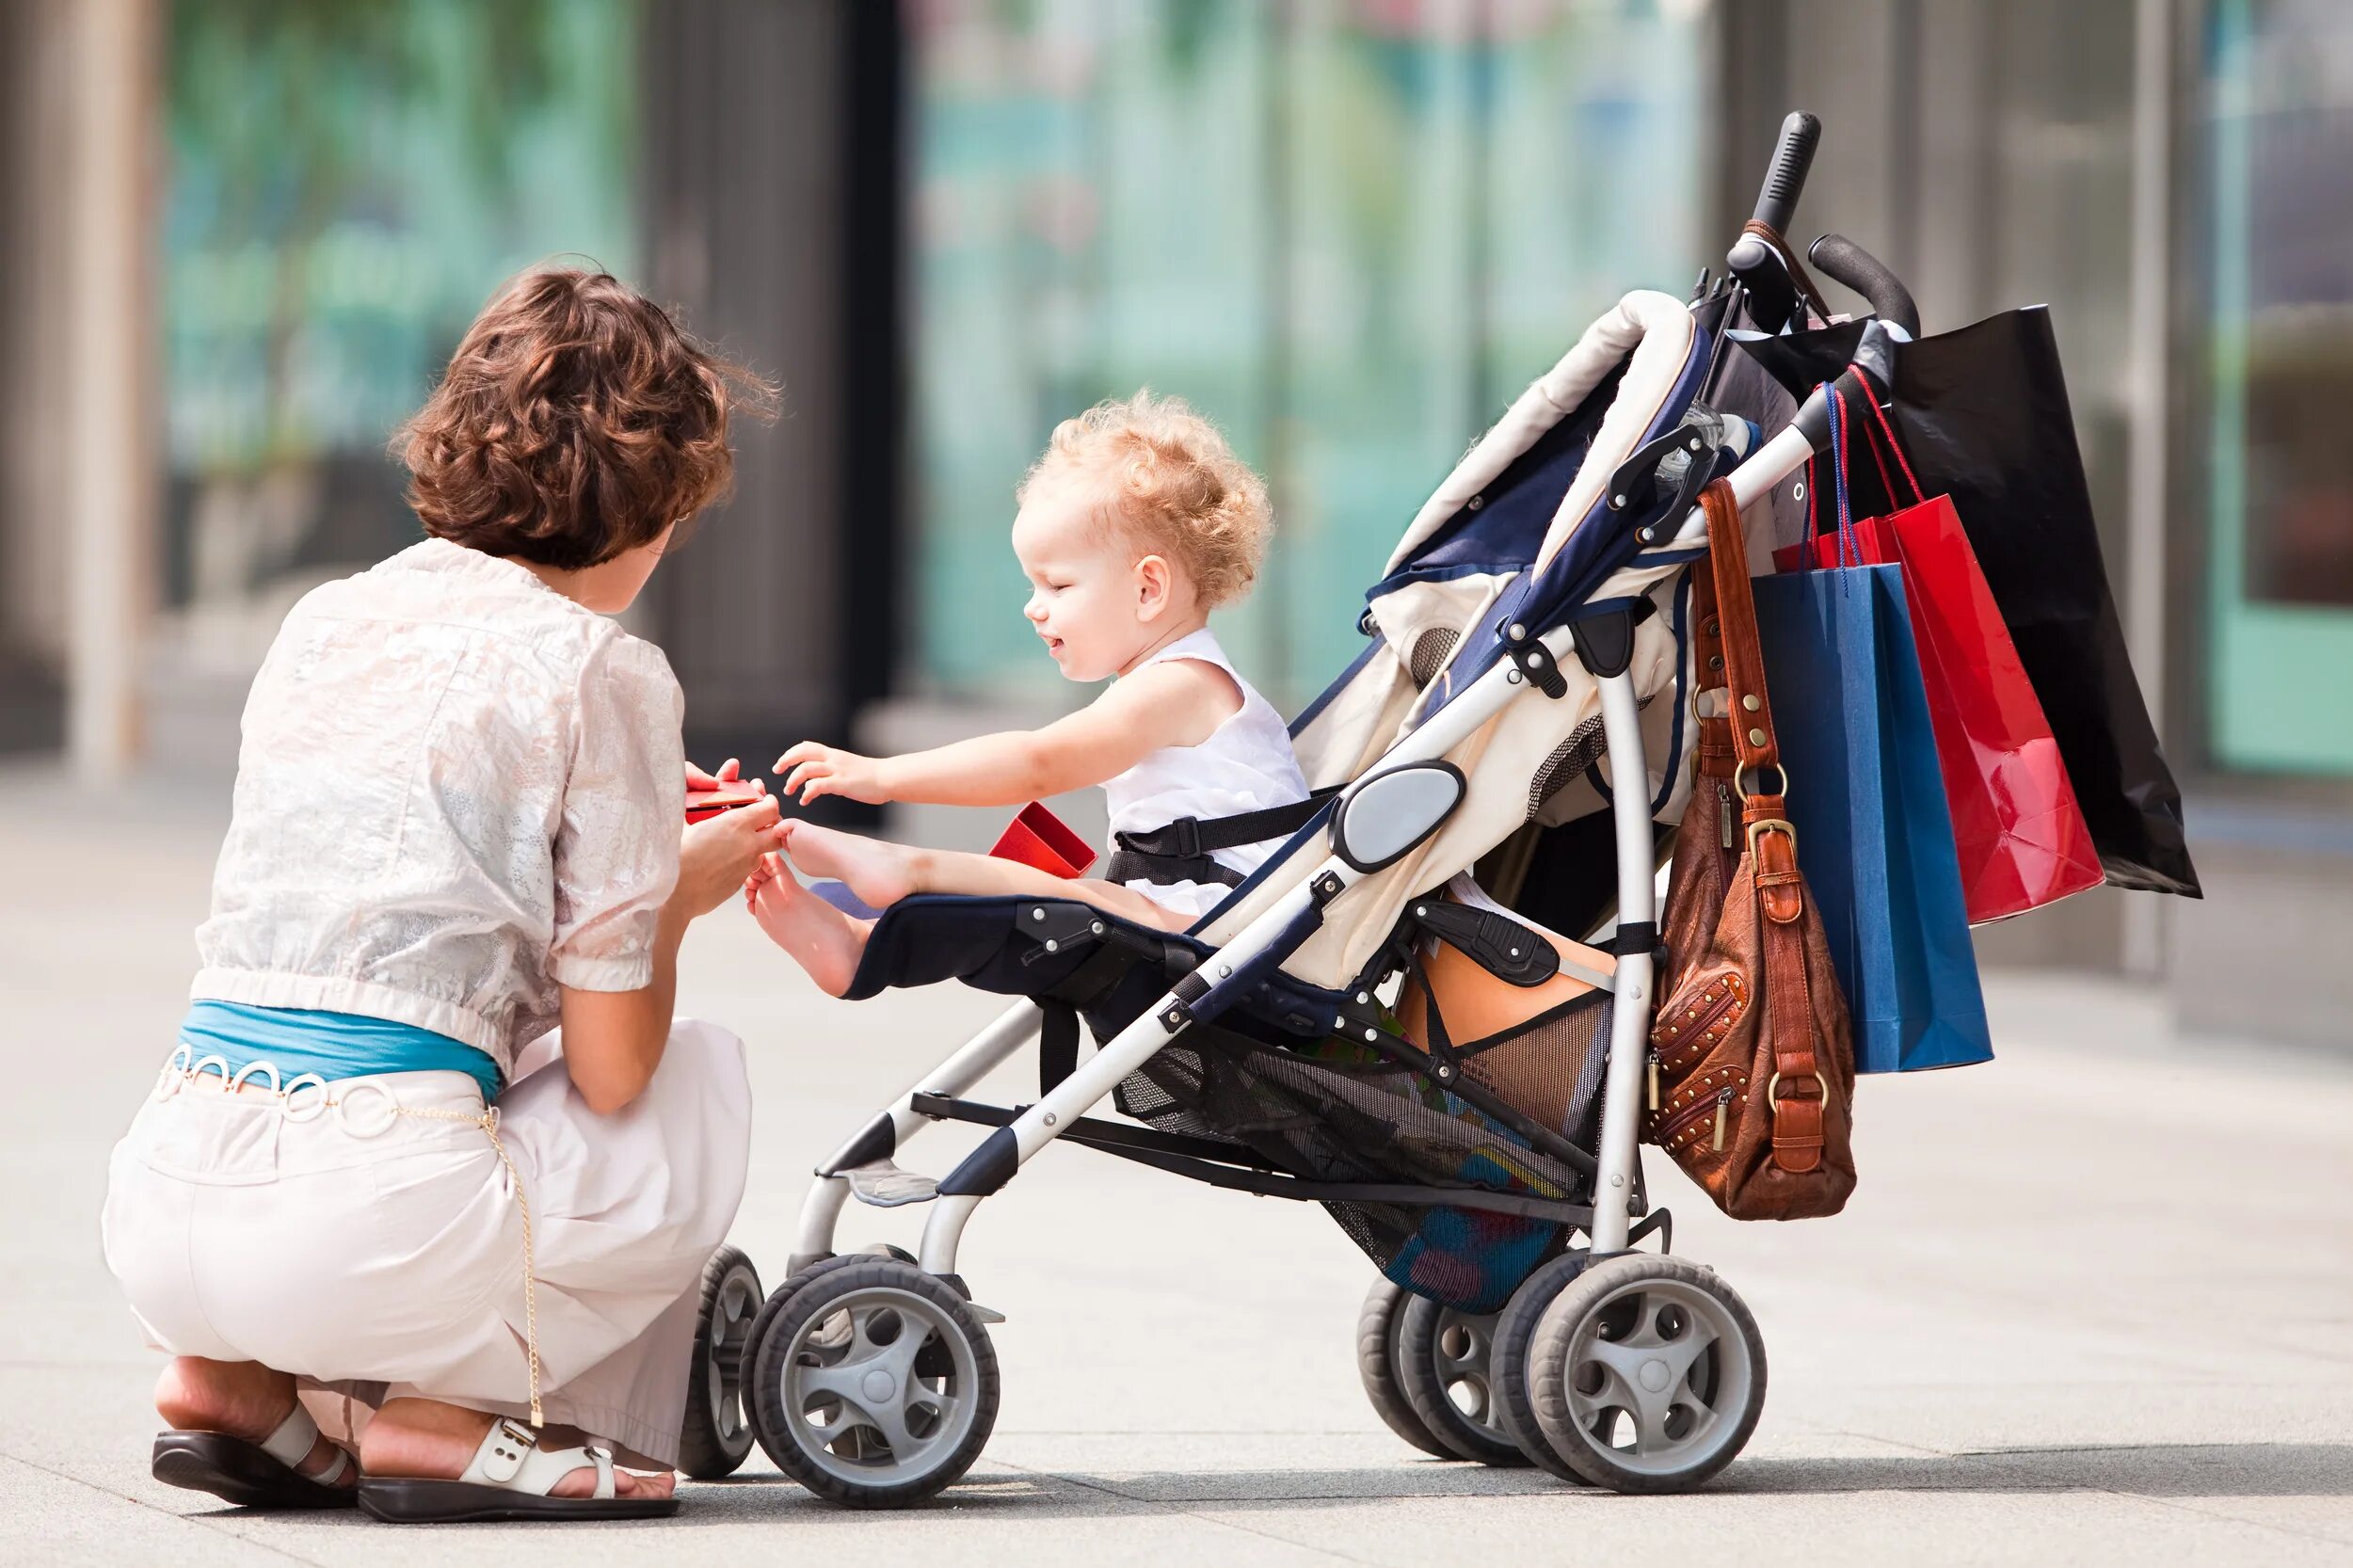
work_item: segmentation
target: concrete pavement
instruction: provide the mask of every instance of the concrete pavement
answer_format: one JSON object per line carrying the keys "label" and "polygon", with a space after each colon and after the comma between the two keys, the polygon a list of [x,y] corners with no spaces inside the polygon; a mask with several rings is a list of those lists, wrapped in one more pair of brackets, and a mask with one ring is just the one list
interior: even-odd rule
{"label": "concrete pavement", "polygon": [[[1697,1496],[1623,1499],[1415,1454],[1381,1427],[1355,1384],[1350,1331],[1369,1268],[1318,1211],[1205,1190],[1074,1148],[1050,1150],[974,1220],[965,1263],[979,1298],[1010,1316],[996,1333],[1006,1385],[997,1433],[969,1479],[926,1511],[870,1516],[827,1509],[755,1460],[735,1481],[690,1487],[676,1521],[622,1528],[395,1529],[355,1519],[248,1515],[153,1483],[145,1471],[154,1369],[97,1255],[105,1153],[171,1042],[223,816],[217,794],[143,789],[89,802],[47,770],[0,772],[1,1170],[10,1217],[0,1238],[0,1563],[389,1564],[827,1560],[866,1563],[1426,1563],[1730,1559],[1748,1563],[2353,1563],[2353,1050],[2336,1060],[2169,1033],[2157,1012],[2121,985],[2005,976],[1990,982],[2001,1059],[1988,1067],[1865,1084],[1857,1136],[1862,1189],[1835,1222],[1736,1226],[1655,1161],[1652,1180],[1677,1216],[1677,1250],[1715,1264],[1752,1304],[1770,1352],[1771,1396],[1746,1458]],[[818,996],[731,911],[698,926],[685,954],[680,1008],[736,1028],[750,1045],[761,1137],[736,1240],[773,1274],[813,1160],[999,1005],[947,988],[846,1005]],[[853,1211],[844,1240],[912,1240],[920,1211]],[[907,1162],[941,1170],[968,1136],[943,1128]]]}

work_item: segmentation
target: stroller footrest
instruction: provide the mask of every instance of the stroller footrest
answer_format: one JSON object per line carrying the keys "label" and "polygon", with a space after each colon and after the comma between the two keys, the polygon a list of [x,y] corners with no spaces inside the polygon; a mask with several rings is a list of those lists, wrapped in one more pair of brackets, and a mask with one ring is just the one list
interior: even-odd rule
{"label": "stroller footrest", "polygon": [[849,1183],[854,1195],[860,1201],[872,1207],[894,1208],[933,1201],[937,1195],[937,1179],[907,1171],[887,1159],[847,1168],[840,1173]]}

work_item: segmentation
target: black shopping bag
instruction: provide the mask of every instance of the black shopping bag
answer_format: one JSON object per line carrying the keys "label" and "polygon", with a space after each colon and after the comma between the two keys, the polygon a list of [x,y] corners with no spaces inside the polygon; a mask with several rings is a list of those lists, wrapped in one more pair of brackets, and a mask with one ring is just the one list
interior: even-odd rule
{"label": "black shopping bag", "polygon": [[[2202,896],[2185,844],[2179,788],[2163,758],[2129,658],[2100,548],[2048,309],[2038,306],[2000,313],[1959,330],[1887,346],[1890,360],[1881,380],[1893,395],[1890,412],[1923,490],[1948,493],[2051,727],[2109,884],[2131,888]],[[1864,323],[1853,321],[1793,336],[1735,340],[1793,400],[1841,373],[1856,352]],[[1874,516],[1897,504],[1865,465],[1850,474],[1853,511]],[[1788,417],[1751,389],[1742,389],[1758,408],[1724,408],[1776,430]]]}

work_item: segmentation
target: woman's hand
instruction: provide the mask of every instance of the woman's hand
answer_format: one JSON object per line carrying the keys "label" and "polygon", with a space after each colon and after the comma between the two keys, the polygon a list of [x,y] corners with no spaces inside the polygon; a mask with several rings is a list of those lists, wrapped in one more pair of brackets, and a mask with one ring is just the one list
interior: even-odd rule
{"label": "woman's hand", "polygon": [[[743,785],[738,759],[728,758],[714,774],[704,771],[690,760],[685,763],[686,789],[689,792],[705,792]],[[755,777],[747,784],[752,792],[765,794],[767,790],[764,778]]]}
{"label": "woman's hand", "polygon": [[789,798],[796,793],[802,806],[822,796],[834,795],[868,804],[882,804],[893,799],[884,776],[885,761],[816,742],[803,742],[787,751],[777,760],[774,770],[786,776],[780,792]]}
{"label": "woman's hand", "polygon": [[725,812],[685,828],[681,839],[680,877],[674,896],[689,919],[699,918],[733,897],[763,855],[781,846],[784,838],[779,803],[775,797],[764,797],[751,805]]}

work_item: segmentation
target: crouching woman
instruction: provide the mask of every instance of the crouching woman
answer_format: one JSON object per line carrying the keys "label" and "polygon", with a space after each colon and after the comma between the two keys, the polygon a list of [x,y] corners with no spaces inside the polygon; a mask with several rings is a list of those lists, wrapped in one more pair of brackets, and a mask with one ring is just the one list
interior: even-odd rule
{"label": "crouching woman", "polygon": [[424,539],[363,573],[316,588],[289,613],[247,702],[233,806],[179,1043],[113,1156],[103,1224],[105,1255],[151,1343],[174,1356],[158,1385],[157,1477],[252,1506],[362,1506],[380,1518],[615,1517],[669,1512],[702,1266],[732,1223],[747,1167],[749,1102],[740,1041],[718,1027],[672,1018],[678,949],[688,922],[726,902],[777,837],[772,799],[683,827],[682,696],[662,653],[609,620],[634,600],[680,526],[730,480],[729,416],[768,392],[684,335],[660,309],[605,275],[545,269],[519,278],[483,311],[403,440]]}

